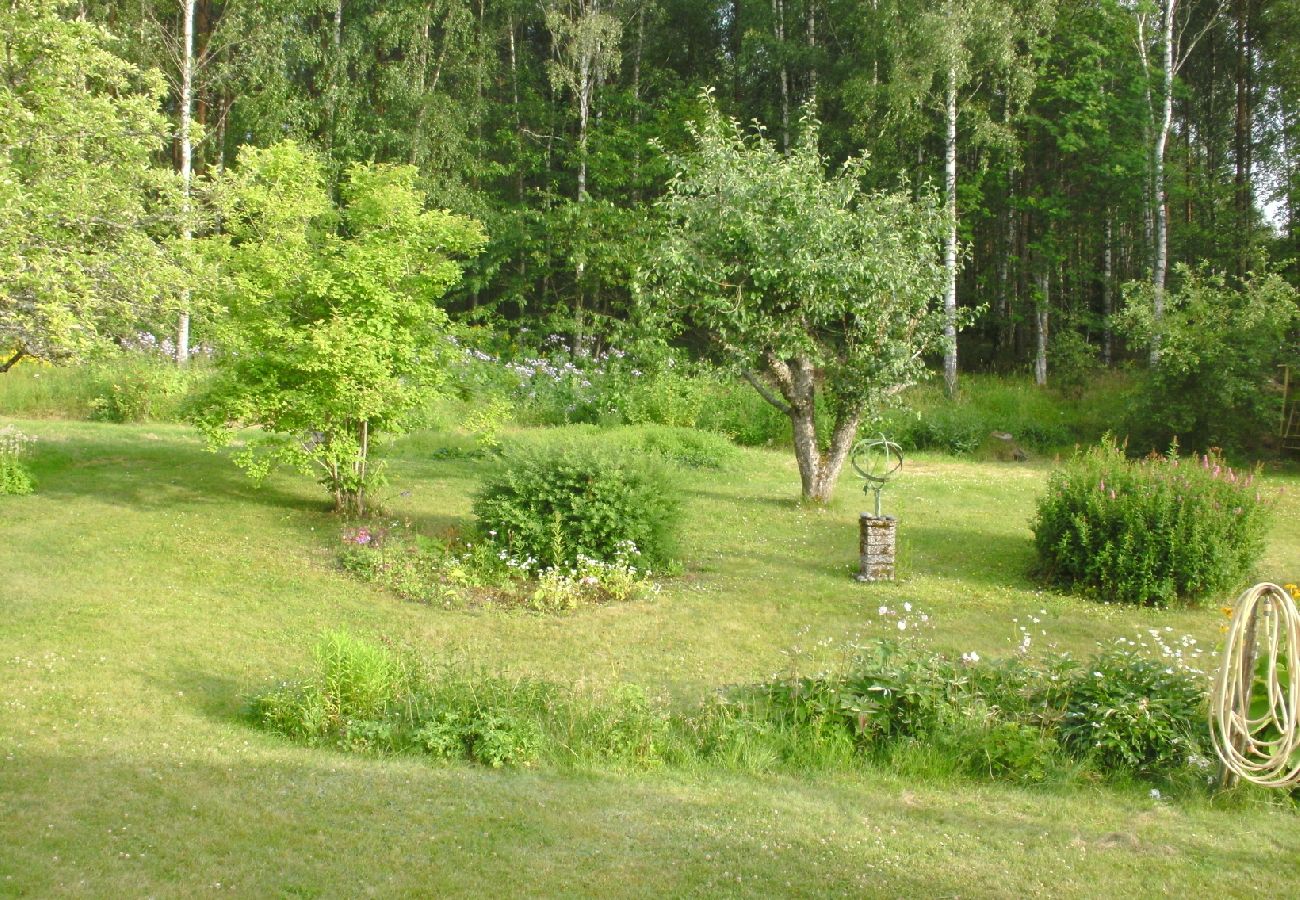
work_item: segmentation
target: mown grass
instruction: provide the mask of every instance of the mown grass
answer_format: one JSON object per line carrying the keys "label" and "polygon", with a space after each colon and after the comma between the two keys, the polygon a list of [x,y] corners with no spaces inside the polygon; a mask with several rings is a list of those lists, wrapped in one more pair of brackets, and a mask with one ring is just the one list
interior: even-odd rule
{"label": "mown grass", "polygon": [[[1027,521],[1048,465],[977,463],[920,455],[885,496],[886,509],[902,516],[902,580],[889,586],[853,583],[857,511],[865,503],[848,477],[830,509],[800,507],[793,459],[781,451],[745,451],[736,465],[689,479],[686,572],[652,602],[584,609],[560,617],[491,609],[443,610],[404,602],[345,577],[334,564],[339,528],[316,485],[282,474],[258,491],[186,428],[21,420],[20,428],[41,438],[32,461],[41,489],[32,497],[0,498],[0,816],[0,893],[25,896],[237,893],[256,896],[453,895],[782,895],[1143,896],[1180,887],[1207,894],[1290,893],[1300,875],[1300,816],[1261,794],[1156,802],[1141,788],[1017,787],[888,772],[744,777],[711,771],[489,770],[305,749],[250,727],[241,714],[248,694],[302,668],[319,633],[339,628],[415,646],[425,656],[602,691],[628,681],[677,703],[693,703],[719,685],[750,682],[787,669],[793,654],[809,670],[834,657],[838,641],[874,634],[877,605],[910,602],[934,618],[933,643],[946,649],[1004,655],[1020,640],[1013,619],[1048,610],[1034,642],[1087,653],[1098,641],[1153,626],[1216,641],[1222,617],[1217,609],[1139,610],[1101,605],[1039,589],[1026,574],[1033,555]],[[395,447],[389,503],[392,514],[429,530],[463,525],[484,460],[431,457],[440,438],[422,434]],[[1278,475],[1286,490],[1258,577],[1294,581],[1300,573],[1300,478]]]}

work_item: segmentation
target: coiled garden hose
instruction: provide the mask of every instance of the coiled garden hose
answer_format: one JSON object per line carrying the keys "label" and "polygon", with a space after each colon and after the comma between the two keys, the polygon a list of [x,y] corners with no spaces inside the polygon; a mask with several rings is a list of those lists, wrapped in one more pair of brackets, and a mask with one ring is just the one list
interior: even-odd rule
{"label": "coiled garden hose", "polygon": [[1284,787],[1300,783],[1300,611],[1290,593],[1277,585],[1264,582],[1244,592],[1238,600],[1228,630],[1220,670],[1211,695],[1209,718],[1213,744],[1226,773],[1265,787]]}

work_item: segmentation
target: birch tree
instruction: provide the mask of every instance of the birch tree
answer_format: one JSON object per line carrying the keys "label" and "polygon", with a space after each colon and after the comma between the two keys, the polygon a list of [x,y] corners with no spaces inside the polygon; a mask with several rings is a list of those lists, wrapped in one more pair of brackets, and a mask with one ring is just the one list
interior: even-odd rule
{"label": "birch tree", "polygon": [[[919,108],[937,108],[942,124],[944,156],[943,197],[949,226],[944,241],[944,383],[949,397],[956,393],[958,376],[958,279],[960,259],[958,228],[959,129],[964,118],[971,143],[1010,146],[1015,142],[1008,120],[1028,98],[1033,82],[1032,45],[1049,25],[1055,0],[945,0],[939,5],[918,0],[914,3],[900,3],[895,48],[895,118],[914,116]],[[999,122],[993,112],[991,87],[996,85],[1004,118]],[[917,98],[915,90],[923,91],[926,96]]]}
{"label": "birch tree", "polygon": [[1222,9],[1222,1],[1215,4],[1207,22],[1196,30],[1189,28],[1187,9],[1190,5],[1179,0],[1136,0],[1130,8],[1134,17],[1136,47],[1143,73],[1147,115],[1146,131],[1149,139],[1149,194],[1144,215],[1150,226],[1150,242],[1153,325],[1150,335],[1149,361],[1152,366],[1159,365],[1169,258],[1168,254],[1169,216],[1166,187],[1166,156],[1173,118],[1175,80],[1200,39],[1207,33]]}

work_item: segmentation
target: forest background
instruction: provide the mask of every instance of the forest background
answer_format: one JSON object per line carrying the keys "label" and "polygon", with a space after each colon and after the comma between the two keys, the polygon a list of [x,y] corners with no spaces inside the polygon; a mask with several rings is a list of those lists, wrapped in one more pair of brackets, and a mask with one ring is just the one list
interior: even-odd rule
{"label": "forest background", "polygon": [[[111,53],[164,79],[157,96],[170,126],[155,159],[184,181],[185,207],[200,206],[203,180],[236,165],[239,147],[293,139],[325,153],[337,182],[352,161],[415,164],[435,205],[482,220],[491,241],[444,303],[453,317],[514,342],[556,333],[594,354],[627,343],[635,276],[653,242],[654,203],[671,177],[665,152],[685,147],[705,89],[713,89],[726,115],[761,124],[779,147],[790,147],[806,114],[821,120],[820,144],[830,167],[865,150],[870,188],[936,185],[956,223],[945,253],[951,279],[943,300],[954,322],[961,307],[976,314],[944,361],[947,386],[955,389],[958,370],[1032,369],[1042,384],[1055,362],[1111,364],[1158,353],[1158,346],[1127,347],[1111,326],[1126,282],[1146,282],[1156,303],[1179,283],[1178,263],[1207,264],[1232,280],[1269,268],[1297,280],[1296,190],[1299,183],[1300,4],[1290,0],[743,0],[88,0],[61,8],[64,16],[104,27]],[[157,333],[172,332],[181,356],[205,338],[201,312],[188,335],[189,286],[179,303],[182,327],[158,321]],[[197,214],[183,237],[220,225]]]}

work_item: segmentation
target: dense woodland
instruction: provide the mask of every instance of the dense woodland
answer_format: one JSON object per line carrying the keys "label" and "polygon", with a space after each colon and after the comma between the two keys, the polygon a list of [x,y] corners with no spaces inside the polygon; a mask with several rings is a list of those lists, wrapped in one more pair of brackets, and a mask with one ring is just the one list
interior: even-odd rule
{"label": "dense woodland", "polygon": [[[1156,300],[1179,279],[1176,264],[1206,262],[1231,278],[1270,267],[1297,278],[1296,190],[1300,180],[1300,4],[1292,0],[456,0],[89,0],[62,7],[63,15],[105,28],[113,55],[162,76],[156,99],[168,121],[155,155],[184,181],[185,205],[201,206],[204,179],[236,164],[241,147],[294,139],[325,152],[337,179],[356,160],[415,164],[436,204],[481,219],[491,240],[448,303],[462,321],[503,323],[601,345],[628,320],[634,279],[668,177],[668,154],[683,146],[708,88],[727,114],[760,127],[782,148],[792,145],[806,117],[816,116],[828,166],[865,151],[871,188],[933,185],[941,191],[957,226],[944,260],[955,278],[943,297],[948,308],[974,311],[948,371],[1036,367],[1043,378],[1053,354],[1086,350],[1107,363],[1144,356],[1149,347],[1125,347],[1108,325],[1126,282],[1148,282]],[[220,228],[220,221],[199,217],[198,231]]]}

